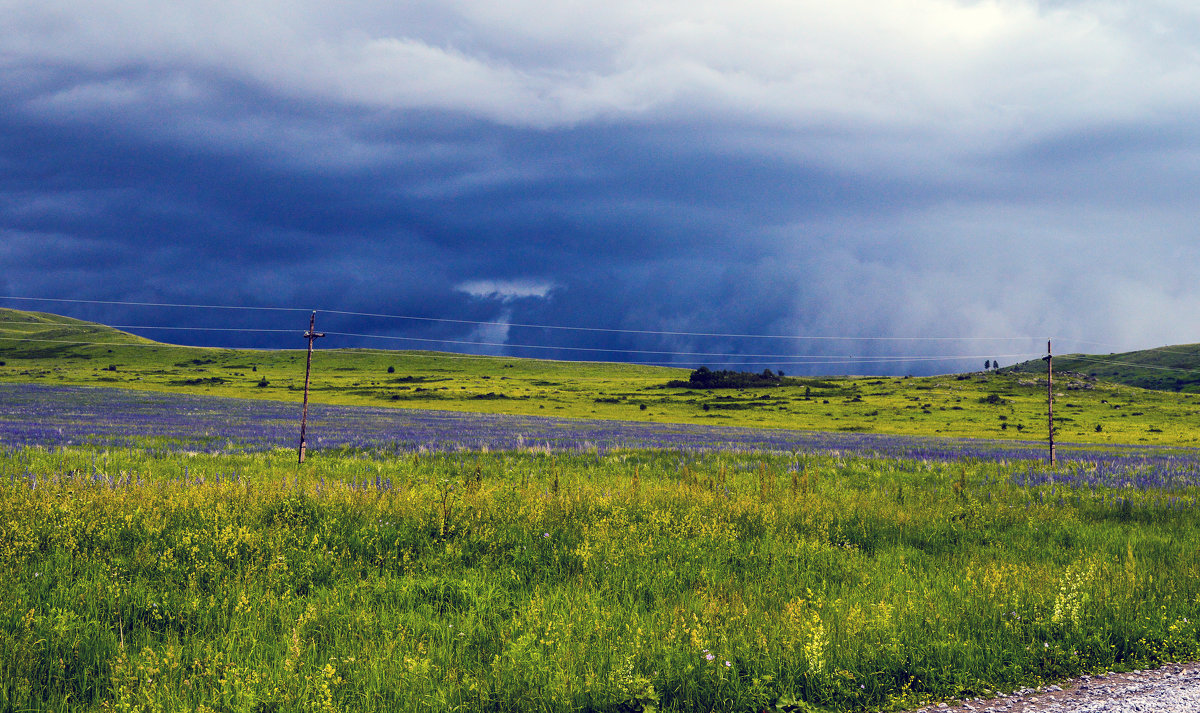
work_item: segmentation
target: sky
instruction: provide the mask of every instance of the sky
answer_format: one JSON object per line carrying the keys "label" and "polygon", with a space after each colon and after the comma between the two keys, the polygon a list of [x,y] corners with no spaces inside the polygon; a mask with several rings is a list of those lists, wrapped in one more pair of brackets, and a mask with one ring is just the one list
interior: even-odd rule
{"label": "sky", "polygon": [[189,328],[128,330],[178,344],[302,347],[308,312],[149,306],[169,304],[316,309],[324,347],[420,348],[552,358],[654,362],[795,373],[945,374],[1037,356],[1053,337],[1057,352],[1105,353],[1200,341],[1200,156],[1200,9],[1184,0],[658,0],[466,1],[0,0],[0,306],[48,311],[116,325]]}

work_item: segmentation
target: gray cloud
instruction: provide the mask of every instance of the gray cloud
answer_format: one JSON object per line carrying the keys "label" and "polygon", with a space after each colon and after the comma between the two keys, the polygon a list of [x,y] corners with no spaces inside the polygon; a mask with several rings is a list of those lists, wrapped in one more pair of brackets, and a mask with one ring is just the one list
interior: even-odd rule
{"label": "gray cloud", "polygon": [[[7,293],[96,299],[289,305],[498,322],[496,326],[339,317],[342,331],[619,349],[612,357],[697,363],[695,356],[651,357],[635,350],[806,356],[977,355],[1035,350],[1046,336],[1101,342],[1123,349],[1196,339],[1200,298],[1189,270],[1197,255],[1197,14],[1188,5],[1091,1],[697,3],[620,1],[600,3],[279,3],[3,2],[0,35],[0,249]],[[1029,337],[1012,343],[783,340],[528,330],[519,323],[571,324],[616,329],[851,337]],[[220,318],[97,306],[80,315],[112,322]],[[956,368],[913,361],[870,368],[893,373]]]}

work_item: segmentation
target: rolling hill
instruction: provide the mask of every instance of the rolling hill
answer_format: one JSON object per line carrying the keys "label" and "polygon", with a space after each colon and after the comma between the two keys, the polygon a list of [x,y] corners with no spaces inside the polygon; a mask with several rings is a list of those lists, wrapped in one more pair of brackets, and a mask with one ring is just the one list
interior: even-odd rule
{"label": "rolling hill", "polygon": [[149,345],[155,342],[103,325],[54,314],[0,308],[0,353],[15,359],[88,359],[98,353],[95,345],[103,344],[105,350],[110,346]]}
{"label": "rolling hill", "polygon": [[[1056,372],[1069,372],[1085,375],[1094,379],[1146,389],[1174,392],[1200,393],[1200,344],[1161,347],[1153,349],[1103,355],[1081,354],[1068,354],[1054,357],[1054,368]],[[1025,373],[1043,374],[1046,366],[1042,360],[1021,363],[1005,369]]]}

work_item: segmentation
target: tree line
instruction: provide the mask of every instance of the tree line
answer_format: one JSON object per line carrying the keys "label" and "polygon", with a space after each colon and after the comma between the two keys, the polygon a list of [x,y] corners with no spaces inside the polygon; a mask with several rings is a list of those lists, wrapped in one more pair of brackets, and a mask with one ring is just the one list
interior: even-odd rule
{"label": "tree line", "polygon": [[760,373],[725,370],[711,370],[706,367],[702,366],[691,373],[688,380],[675,380],[668,382],[667,386],[675,388],[710,389],[733,388],[756,388],[780,386],[785,376],[782,371],[774,372],[769,368]]}

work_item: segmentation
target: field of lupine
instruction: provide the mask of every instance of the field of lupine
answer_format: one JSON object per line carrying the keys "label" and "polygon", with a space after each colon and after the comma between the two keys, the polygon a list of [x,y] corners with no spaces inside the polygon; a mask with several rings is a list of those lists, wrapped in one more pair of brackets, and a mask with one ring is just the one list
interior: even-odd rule
{"label": "field of lupine", "polygon": [[0,385],[0,710],[421,711],[852,710],[905,708],[927,700],[974,696],[1090,671],[1200,657],[1199,453],[1191,449],[1063,447],[1059,469],[1046,466],[1041,444],[758,430],[317,406],[310,421],[310,461],[295,464],[296,404],[70,387]]}
{"label": "field of lupine", "polygon": [[[444,451],[497,451],[531,449],[549,452],[610,451],[642,448],[686,451],[861,454],[943,461],[970,459],[1035,463],[1046,458],[1045,442],[912,436],[855,432],[804,431],[687,424],[577,419],[431,410],[311,404],[309,412],[309,447],[331,451],[373,452],[382,455]],[[213,453],[255,452],[294,447],[298,439],[299,404],[293,403],[95,387],[0,383],[0,445],[57,447],[83,445],[144,448]],[[1072,444],[1060,442],[1057,453],[1062,462],[1082,461],[1114,480],[1147,473],[1174,474],[1182,467],[1186,478],[1200,451],[1194,448],[1129,445]]]}

